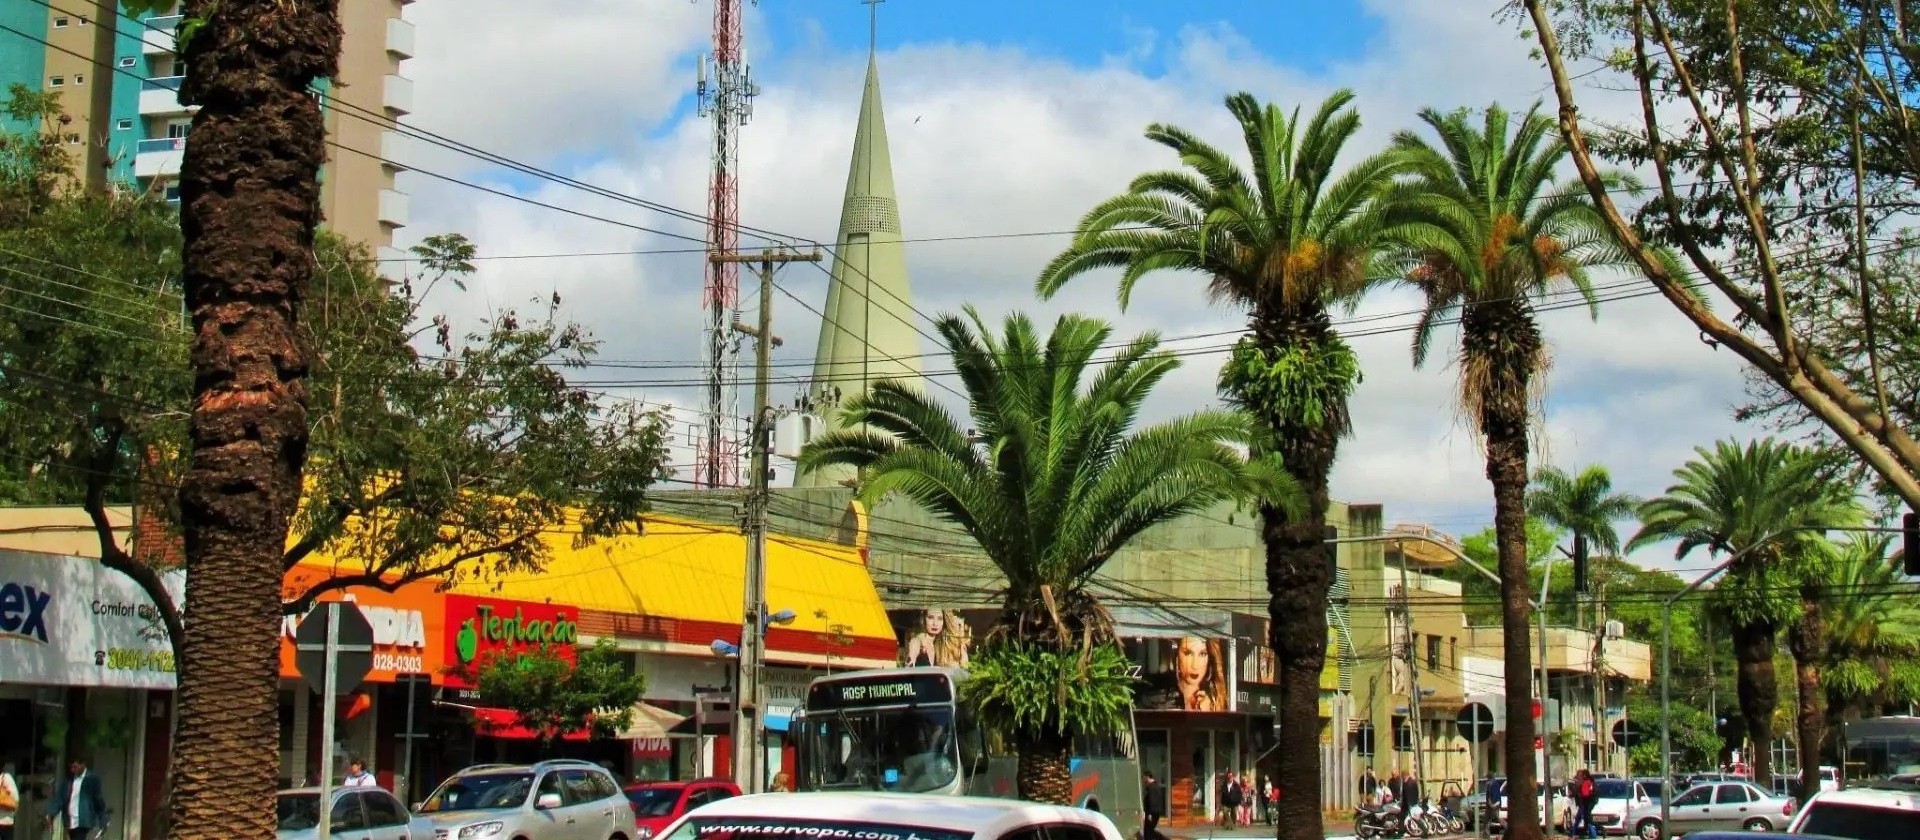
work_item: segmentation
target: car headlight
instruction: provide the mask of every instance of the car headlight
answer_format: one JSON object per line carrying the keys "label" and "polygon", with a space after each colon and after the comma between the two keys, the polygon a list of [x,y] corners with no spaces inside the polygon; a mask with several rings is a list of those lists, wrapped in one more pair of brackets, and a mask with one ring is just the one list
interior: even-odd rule
{"label": "car headlight", "polygon": [[472,825],[462,828],[458,834],[458,840],[475,840],[496,835],[504,831],[504,821],[492,821]]}

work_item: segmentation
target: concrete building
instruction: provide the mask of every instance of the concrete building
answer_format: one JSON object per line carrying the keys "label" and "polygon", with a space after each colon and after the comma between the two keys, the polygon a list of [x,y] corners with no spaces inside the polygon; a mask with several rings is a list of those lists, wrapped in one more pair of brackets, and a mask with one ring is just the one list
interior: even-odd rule
{"label": "concrete building", "polygon": [[[850,168],[830,271],[831,276],[808,396],[817,411],[818,430],[837,429],[839,405],[866,392],[869,383],[885,379],[917,379],[920,373],[920,347],[902,237],[901,219],[895,192],[876,57],[870,54],[851,156]],[[835,467],[796,476],[796,487],[834,487],[852,477],[851,469]]]}
{"label": "concrete building", "polygon": [[[175,31],[182,20],[176,9],[131,18],[112,0],[0,0],[0,26],[34,35],[31,39],[0,29],[0,91],[18,83],[38,91],[58,91],[68,119],[59,129],[75,161],[78,185],[89,190],[138,189],[178,200],[177,180],[194,109],[180,103],[177,92],[184,73],[175,50]],[[390,247],[394,231],[407,223],[408,195],[395,189],[397,136],[390,127],[412,109],[412,84],[399,70],[413,50],[413,27],[402,17],[409,0],[343,0],[339,7],[344,34],[339,76],[315,85],[332,144],[322,174],[322,208],[328,228],[379,253]],[[6,123],[7,131],[35,131],[40,127]]]}

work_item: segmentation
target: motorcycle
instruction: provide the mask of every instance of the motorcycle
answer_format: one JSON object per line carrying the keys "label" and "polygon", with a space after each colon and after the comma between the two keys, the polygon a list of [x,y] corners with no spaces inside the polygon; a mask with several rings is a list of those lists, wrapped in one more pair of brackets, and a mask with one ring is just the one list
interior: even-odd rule
{"label": "motorcycle", "polygon": [[1422,820],[1407,817],[1398,805],[1388,803],[1372,807],[1357,805],[1354,820],[1356,835],[1364,840],[1375,838],[1420,838],[1428,834]]}

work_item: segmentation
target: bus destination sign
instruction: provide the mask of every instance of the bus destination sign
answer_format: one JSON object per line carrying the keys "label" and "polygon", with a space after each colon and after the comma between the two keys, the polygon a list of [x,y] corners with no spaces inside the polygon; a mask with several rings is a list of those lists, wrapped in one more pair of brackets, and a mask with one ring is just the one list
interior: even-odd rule
{"label": "bus destination sign", "polygon": [[818,683],[810,688],[807,706],[809,710],[905,705],[952,702],[953,693],[949,680],[942,674],[916,674],[912,675],[878,677],[858,680],[835,680]]}

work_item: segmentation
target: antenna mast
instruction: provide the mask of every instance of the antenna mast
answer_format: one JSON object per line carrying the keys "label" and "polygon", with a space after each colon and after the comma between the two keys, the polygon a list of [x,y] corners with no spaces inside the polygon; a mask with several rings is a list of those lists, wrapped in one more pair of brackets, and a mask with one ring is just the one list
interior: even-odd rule
{"label": "antenna mast", "polygon": [[738,263],[713,260],[713,256],[737,253],[739,236],[738,217],[739,128],[750,118],[752,98],[758,93],[744,56],[741,0],[714,0],[713,54],[701,62],[697,90],[699,113],[712,118],[711,178],[709,188],[706,273],[702,301],[706,318],[704,342],[707,395],[705,426],[695,457],[695,484],[709,488],[739,486],[741,435],[738,401],[738,345],[731,335],[731,325],[739,316]]}

